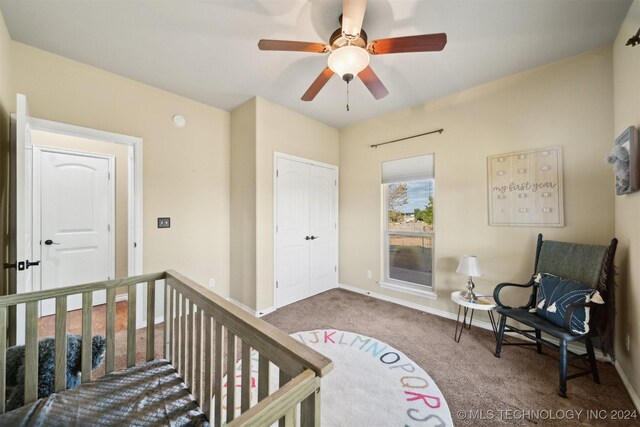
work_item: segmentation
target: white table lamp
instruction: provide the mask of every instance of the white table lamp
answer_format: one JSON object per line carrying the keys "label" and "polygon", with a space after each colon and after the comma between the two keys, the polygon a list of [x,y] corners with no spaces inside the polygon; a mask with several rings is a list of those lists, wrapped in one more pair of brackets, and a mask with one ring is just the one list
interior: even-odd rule
{"label": "white table lamp", "polygon": [[472,277],[478,277],[482,275],[477,257],[472,255],[463,255],[457,268],[456,272],[460,274],[468,275],[468,280],[466,286],[467,292],[461,296],[466,299],[470,301],[476,301],[477,298],[473,291],[475,286],[473,282]]}

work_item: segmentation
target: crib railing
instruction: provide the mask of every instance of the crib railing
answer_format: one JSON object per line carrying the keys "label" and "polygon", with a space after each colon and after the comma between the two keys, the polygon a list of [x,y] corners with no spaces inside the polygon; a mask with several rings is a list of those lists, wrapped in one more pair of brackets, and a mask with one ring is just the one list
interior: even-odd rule
{"label": "crib railing", "polygon": [[[146,286],[146,361],[155,359],[155,326],[157,289],[164,293],[164,332],[163,355],[177,370],[213,425],[221,426],[225,420],[228,426],[269,425],[279,420],[280,425],[320,426],[320,379],[333,369],[332,361],[298,342],[279,329],[255,317],[211,291],[174,271],[168,271],[56,289],[0,297],[0,414],[5,412],[7,325],[9,309],[24,303],[25,321],[25,404],[36,401],[38,386],[38,337],[39,303],[47,299],[55,299],[55,391],[66,389],[67,297],[82,294],[81,335],[84,343],[90,343],[92,334],[93,292],[106,290],[106,336],[105,373],[115,370],[116,296],[118,288],[127,287],[127,319],[126,366],[136,365],[136,308],[140,287]],[[81,356],[81,383],[92,381],[91,364],[91,345],[83,345]],[[272,364],[279,368],[278,385],[273,391],[270,383]],[[236,418],[236,393],[240,396],[240,415]],[[235,373],[239,364],[241,375]],[[252,392],[256,395],[252,404]]]}

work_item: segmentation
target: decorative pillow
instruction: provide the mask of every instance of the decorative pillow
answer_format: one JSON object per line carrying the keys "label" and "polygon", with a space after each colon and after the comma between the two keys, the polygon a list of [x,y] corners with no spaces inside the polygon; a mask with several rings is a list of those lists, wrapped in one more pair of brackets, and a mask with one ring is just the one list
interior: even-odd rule
{"label": "decorative pillow", "polygon": [[[604,302],[597,291],[589,286],[549,274],[539,274],[536,280],[539,284],[536,306],[536,313],[557,325],[564,327],[565,314],[568,308],[571,304],[579,302],[586,303],[592,302],[602,304]],[[580,307],[573,312],[570,323],[571,331],[580,334],[586,334],[589,330],[589,307]]]}
{"label": "decorative pillow", "polygon": [[[11,410],[23,405],[24,399],[24,345],[11,347],[7,351],[6,364],[7,378],[6,385],[10,392],[6,410]],[[54,392],[55,364],[55,338],[50,337],[42,339],[38,342],[38,398],[46,397]],[[82,336],[67,334],[67,376],[66,381],[67,389],[76,387],[80,382]],[[98,367],[104,356],[106,345],[105,337],[100,335],[92,336],[92,370]]]}

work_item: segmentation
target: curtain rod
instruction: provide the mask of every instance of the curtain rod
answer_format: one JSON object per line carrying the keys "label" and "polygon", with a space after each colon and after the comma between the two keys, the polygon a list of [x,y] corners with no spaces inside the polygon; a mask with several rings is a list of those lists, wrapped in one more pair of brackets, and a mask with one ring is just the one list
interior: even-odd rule
{"label": "curtain rod", "polygon": [[438,133],[440,134],[443,133],[443,128],[436,130],[410,136],[390,141],[377,144],[374,144],[369,147],[373,148],[377,148],[379,146],[393,143],[405,140],[414,138],[431,134]]}

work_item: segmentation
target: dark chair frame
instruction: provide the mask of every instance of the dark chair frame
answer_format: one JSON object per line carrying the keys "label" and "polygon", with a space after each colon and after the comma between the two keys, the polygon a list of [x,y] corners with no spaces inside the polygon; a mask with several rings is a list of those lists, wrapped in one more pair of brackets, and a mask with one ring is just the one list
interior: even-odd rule
{"label": "dark chair frame", "polygon": [[[502,345],[531,346],[535,345],[538,353],[542,353],[542,345],[559,350],[560,355],[559,389],[559,396],[567,398],[567,380],[585,375],[592,374],[594,382],[600,384],[599,377],[592,339],[597,334],[595,324],[599,316],[591,315],[589,332],[585,334],[576,334],[570,326],[572,313],[580,307],[589,307],[592,313],[597,313],[597,310],[605,310],[604,305],[589,303],[574,303],[567,308],[564,321],[564,328],[558,326],[543,318],[532,313],[528,314],[530,309],[536,308],[537,293],[539,284],[535,282],[535,273],[526,284],[502,283],[496,286],[493,294],[500,317],[498,324],[498,333],[495,356],[500,358]],[[500,291],[507,287],[531,288],[528,302],[522,306],[515,308],[503,304],[500,299]],[[602,267],[601,274],[603,278],[602,282],[613,287],[613,261],[617,245],[617,239],[613,238],[608,249]],[[582,360],[588,363],[589,368],[567,376],[568,363],[576,360]],[[514,332],[524,336],[534,342],[503,343],[505,332]],[[578,355],[568,351],[567,346],[568,342],[580,341],[584,340],[586,353]],[[538,234],[534,271],[538,272],[538,263],[543,241],[542,234]],[[509,317],[534,329],[521,329],[505,323]],[[558,345],[542,336],[543,331],[558,340]]]}

